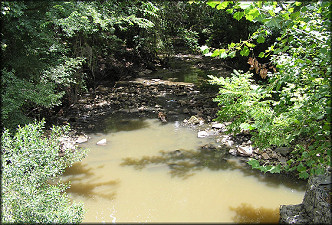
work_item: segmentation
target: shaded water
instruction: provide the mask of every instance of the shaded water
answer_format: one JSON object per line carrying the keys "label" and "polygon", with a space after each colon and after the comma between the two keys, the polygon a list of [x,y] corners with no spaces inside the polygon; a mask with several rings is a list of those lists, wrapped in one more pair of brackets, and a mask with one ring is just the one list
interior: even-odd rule
{"label": "shaded water", "polygon": [[[84,222],[201,222],[278,222],[279,204],[300,204],[304,195],[304,184],[278,176],[264,175],[250,169],[235,158],[224,156],[223,151],[210,151],[199,147],[213,141],[212,139],[199,139],[196,132],[188,128],[180,126],[179,122],[163,124],[156,119],[132,119],[117,117],[113,117],[104,121],[101,132],[90,134],[91,138],[88,143],[81,145],[90,149],[88,156],[81,162],[75,164],[65,172],[64,179],[72,181],[71,188],[67,191],[74,200],[83,201],[87,210]],[[107,138],[107,144],[103,146],[96,145],[96,141]]]}
{"label": "shaded water", "polygon": [[210,65],[206,67],[202,65],[208,64],[208,61],[195,56],[183,55],[180,54],[169,60],[168,66],[172,69],[158,70],[148,75],[155,78],[160,78],[166,80],[170,80],[180,82],[184,82],[198,84],[207,80],[209,75],[213,75],[218,77],[221,76],[225,76],[230,73],[226,69],[221,67],[217,64],[216,68]]}

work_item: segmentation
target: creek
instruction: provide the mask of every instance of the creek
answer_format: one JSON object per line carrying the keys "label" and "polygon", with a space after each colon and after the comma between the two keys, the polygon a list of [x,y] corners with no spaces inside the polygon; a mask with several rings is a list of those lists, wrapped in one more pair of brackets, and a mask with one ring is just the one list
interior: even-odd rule
{"label": "creek", "polygon": [[[198,138],[196,129],[183,125],[181,117],[176,117],[167,123],[163,123],[155,117],[143,115],[139,116],[119,111],[106,116],[95,125],[93,131],[85,131],[90,138],[88,142],[79,145],[90,150],[87,157],[66,170],[63,177],[63,181],[71,181],[71,186],[67,191],[73,200],[83,202],[87,211],[83,222],[93,223],[102,222],[108,223],[149,222],[177,222],[181,223],[200,222],[228,223],[235,222],[279,222],[279,205],[302,203],[306,183],[278,174],[264,174],[252,169],[237,157],[228,154],[222,148],[212,150],[205,147],[217,143],[214,137]],[[106,138],[106,144],[97,146],[96,142]],[[159,76],[169,78],[172,76],[163,71]],[[183,77],[178,81],[187,81],[192,78]],[[201,72],[197,72],[193,79],[197,79]]]}

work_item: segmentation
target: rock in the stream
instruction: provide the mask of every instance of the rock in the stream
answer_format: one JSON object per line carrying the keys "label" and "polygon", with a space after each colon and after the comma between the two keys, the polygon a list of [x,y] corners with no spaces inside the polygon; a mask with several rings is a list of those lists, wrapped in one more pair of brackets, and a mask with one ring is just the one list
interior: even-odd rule
{"label": "rock in the stream", "polygon": [[185,121],[189,124],[195,125],[199,124],[200,125],[204,124],[204,119],[200,118],[202,117],[191,116],[189,120],[187,120]]}
{"label": "rock in the stream", "polygon": [[85,135],[81,135],[77,137],[76,142],[77,143],[79,144],[84,143],[88,141],[88,139]]}
{"label": "rock in the stream", "polygon": [[218,129],[222,129],[225,125],[220,123],[216,123],[212,125],[212,128]]}
{"label": "rock in the stream", "polygon": [[106,145],[107,142],[106,139],[103,139],[99,141],[95,144],[100,145]]}
{"label": "rock in the stream", "polygon": [[239,146],[237,149],[238,153],[243,156],[248,156],[252,155],[253,151],[252,146]]}
{"label": "rock in the stream", "polygon": [[199,139],[200,138],[203,138],[209,136],[208,132],[204,131],[199,131],[197,135]]}

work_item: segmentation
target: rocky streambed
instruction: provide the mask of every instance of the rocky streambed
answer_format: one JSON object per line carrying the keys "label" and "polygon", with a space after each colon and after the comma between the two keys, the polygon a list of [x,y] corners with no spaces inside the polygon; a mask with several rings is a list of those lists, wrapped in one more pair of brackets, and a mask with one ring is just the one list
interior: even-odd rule
{"label": "rocky streambed", "polygon": [[277,148],[259,149],[254,147],[250,139],[251,136],[248,131],[244,131],[236,135],[225,134],[226,126],[231,122],[227,121],[221,123],[213,121],[218,110],[218,105],[213,100],[217,93],[213,92],[202,92],[198,87],[191,83],[175,82],[166,80],[139,78],[129,81],[117,81],[114,86],[109,87],[101,85],[97,87],[95,93],[87,93],[75,104],[70,107],[63,117],[58,117],[59,123],[70,123],[78,132],[91,132],[102,129],[103,123],[98,122],[113,114],[120,113],[129,114],[133,117],[141,117],[158,118],[158,113],[162,112],[165,116],[167,121],[181,121],[182,126],[189,126],[197,131],[198,138],[215,138],[216,142],[214,148],[226,150],[228,154],[241,157],[245,161],[251,158],[265,161],[270,164],[277,163],[286,163],[290,148]]}

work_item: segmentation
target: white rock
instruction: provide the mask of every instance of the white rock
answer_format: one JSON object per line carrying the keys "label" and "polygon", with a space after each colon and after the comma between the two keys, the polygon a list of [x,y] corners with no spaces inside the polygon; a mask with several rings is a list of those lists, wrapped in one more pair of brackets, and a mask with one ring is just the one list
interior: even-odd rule
{"label": "white rock", "polygon": [[106,139],[103,139],[99,141],[95,144],[100,145],[106,145],[106,141],[107,143]]}
{"label": "white rock", "polygon": [[252,155],[253,151],[253,150],[252,146],[239,146],[237,149],[237,150],[241,155],[248,156]]}
{"label": "white rock", "polygon": [[204,131],[199,131],[197,136],[199,137],[197,138],[203,138],[209,136],[208,132]]}
{"label": "white rock", "polygon": [[213,123],[212,128],[219,129],[223,128],[225,126],[223,124],[219,123],[215,124],[214,125]]}
{"label": "white rock", "polygon": [[78,144],[83,143],[88,141],[88,138],[86,136],[82,135],[81,135],[76,139],[76,143],[80,143]]}

